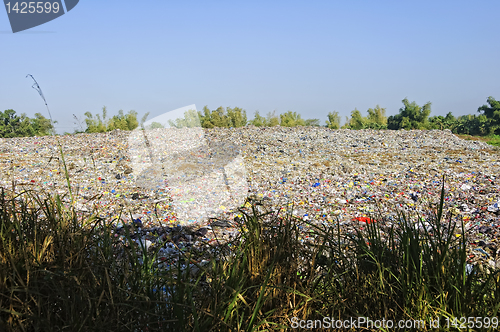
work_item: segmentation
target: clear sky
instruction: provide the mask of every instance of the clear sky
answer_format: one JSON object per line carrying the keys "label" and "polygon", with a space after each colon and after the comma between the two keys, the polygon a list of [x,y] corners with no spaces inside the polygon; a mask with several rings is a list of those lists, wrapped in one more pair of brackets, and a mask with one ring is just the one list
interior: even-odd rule
{"label": "clear sky", "polygon": [[24,32],[12,34],[6,12],[0,7],[0,110],[11,109],[32,117],[38,112],[48,116],[42,101],[25,76],[31,73],[41,85],[59,133],[76,129],[72,113],[84,119],[84,112],[100,113],[103,105],[107,106],[109,115],[117,114],[118,110],[136,110],[141,115],[150,111],[150,118],[183,106],[195,104],[200,111],[206,104],[211,110],[221,106],[242,107],[251,118],[257,109],[262,116],[275,109],[277,113],[296,111],[304,118],[319,118],[323,124],[329,111],[338,111],[344,118],[356,107],[366,116],[366,110],[379,104],[390,116],[397,113],[405,97],[421,105],[432,101],[432,115],[444,115],[450,111],[455,115],[472,114],[491,96],[500,100],[500,27],[497,17],[500,10],[500,1],[380,1],[303,1],[255,0],[249,1],[81,0],[74,9],[57,19]]}

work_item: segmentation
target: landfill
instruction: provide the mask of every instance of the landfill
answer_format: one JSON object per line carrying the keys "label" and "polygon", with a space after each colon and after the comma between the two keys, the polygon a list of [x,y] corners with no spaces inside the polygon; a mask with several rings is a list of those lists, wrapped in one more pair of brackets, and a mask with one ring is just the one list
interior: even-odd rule
{"label": "landfill", "polygon": [[[235,218],[240,218],[246,197],[260,200],[276,211],[290,211],[294,215],[314,224],[334,226],[339,222],[345,232],[349,232],[373,222],[396,223],[398,210],[419,216],[416,227],[429,231],[432,214],[436,212],[444,180],[444,215],[457,224],[455,237],[462,236],[461,222],[469,236],[469,263],[481,262],[500,269],[500,178],[499,150],[480,141],[462,140],[449,131],[399,130],[332,130],[321,127],[279,127],[263,128],[248,126],[243,128],[183,129],[158,129],[131,132],[117,130],[106,133],[0,139],[0,186],[16,193],[28,190],[52,195],[59,194],[80,213],[95,214],[113,222],[116,228],[115,237],[124,239],[127,230],[134,229],[134,240],[146,249],[161,245],[160,252],[165,260],[190,248],[208,249],[211,242],[236,237]],[[309,241],[306,231],[301,240]]]}

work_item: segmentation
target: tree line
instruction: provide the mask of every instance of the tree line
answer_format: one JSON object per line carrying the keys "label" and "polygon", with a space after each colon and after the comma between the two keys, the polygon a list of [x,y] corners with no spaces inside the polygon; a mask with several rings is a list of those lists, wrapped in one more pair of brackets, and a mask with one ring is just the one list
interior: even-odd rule
{"label": "tree line", "polygon": [[[356,108],[351,112],[350,117],[346,117],[345,123],[341,126],[341,117],[337,111],[329,112],[324,126],[331,129],[386,129],[395,130],[428,129],[450,130],[456,134],[463,134],[483,136],[492,135],[500,135],[500,102],[489,96],[486,103],[478,108],[478,115],[472,114],[456,117],[450,112],[445,116],[431,116],[431,103],[429,102],[421,106],[414,102],[409,102],[407,98],[402,100],[403,105],[397,114],[387,117],[386,110],[378,105],[367,110],[366,117]],[[235,128],[251,125],[258,127],[266,127],[281,126],[285,127],[306,126],[321,126],[320,119],[304,119],[296,112],[289,111],[278,115],[273,111],[263,116],[256,110],[253,119],[249,120],[245,110],[238,107],[221,107],[211,111],[206,105],[202,111],[190,110],[184,113],[184,117],[168,121],[169,126],[178,128],[187,127],[195,127],[212,128],[216,127]],[[18,117],[12,109],[0,113],[0,137],[39,136],[53,134],[54,128],[50,121],[37,112],[32,120],[24,114]],[[130,111],[126,114],[121,110],[115,115],[108,118],[107,109],[103,106],[102,113],[95,116],[90,112],[85,113],[85,130],[78,117],[74,116],[81,128],[74,132],[101,133],[117,129],[124,130],[134,130],[145,122],[149,113],[146,113],[138,122],[136,111]],[[163,128],[162,124],[154,122],[146,129]]]}
{"label": "tree line", "polygon": [[[233,108],[229,107],[225,108],[221,106],[215,110],[211,110],[205,105],[203,112],[199,111],[191,110],[186,111],[183,118],[178,118],[174,120],[169,120],[168,124],[172,127],[180,128],[185,127],[193,127],[212,128],[217,127],[234,128],[243,127],[249,125],[253,125],[259,127],[270,127],[279,125],[287,127],[304,126],[320,126],[320,119],[302,119],[301,115],[296,112],[289,111],[283,114],[276,115],[276,112],[270,112],[265,116],[261,116],[258,111],[255,112],[254,119],[248,121],[247,115],[245,110],[238,107]],[[153,122],[147,129],[161,128],[165,126],[157,122]]]}
{"label": "tree line", "polygon": [[399,109],[399,113],[395,115],[387,117],[385,116],[386,109],[378,106],[372,109],[368,109],[366,117],[362,116],[361,112],[356,109],[351,112],[351,117],[346,117],[346,122],[341,128],[340,123],[340,117],[337,112],[329,112],[326,126],[333,129],[343,128],[352,129],[383,129],[400,130],[425,129],[430,130],[434,129],[443,130],[448,129],[457,134],[462,134],[482,136],[493,135],[500,135],[500,101],[495,100],[493,97],[487,97],[487,103],[479,107],[477,111],[480,114],[472,114],[455,117],[452,112],[448,112],[445,117],[441,115],[435,116],[430,116],[431,110],[431,103],[429,102],[421,106],[413,102],[409,102],[406,98],[402,100],[403,106]]}
{"label": "tree line", "polygon": [[[341,117],[337,111],[328,112],[326,122],[324,126],[333,129],[381,129],[400,130],[425,129],[430,130],[434,129],[443,130],[448,129],[457,134],[463,134],[484,136],[495,134],[500,134],[500,101],[496,101],[493,97],[489,97],[486,104],[478,108],[479,115],[464,115],[456,117],[450,112],[445,116],[431,116],[431,103],[429,102],[420,107],[415,101],[411,102],[406,98],[402,100],[403,106],[399,110],[398,114],[386,117],[386,109],[378,105],[373,108],[368,108],[366,117],[357,109],[352,110],[350,117],[346,117],[345,123],[341,126]],[[260,127],[282,126],[286,127],[305,126],[320,126],[320,119],[303,119],[299,113],[290,111],[278,115],[274,112],[270,112],[264,117],[256,110],[253,120],[247,120],[246,111],[238,107],[225,109],[221,107],[211,111],[206,105],[201,113],[194,110],[186,111],[184,118],[169,121],[169,126],[178,128],[200,126],[204,128],[225,127],[241,127],[249,125]],[[160,123],[154,123],[148,128],[157,128],[162,127]]]}
{"label": "tree line", "polygon": [[[35,113],[35,118],[30,118],[26,116],[26,114],[17,115],[15,111],[11,109],[0,112],[0,137],[9,138],[16,137],[39,136],[43,136],[53,134],[54,128],[50,120],[46,118],[40,113]],[[57,121],[53,122],[57,124]]]}
{"label": "tree line", "polygon": [[[107,109],[105,106],[102,109],[102,117],[99,113],[95,116],[89,111],[84,114],[86,118],[85,119],[86,128],[83,132],[89,133],[101,133],[118,129],[121,130],[134,130],[139,126],[139,122],[137,118],[138,113],[136,111],[132,110],[125,114],[123,110],[119,110],[118,115],[115,115],[110,118],[106,117],[108,116]],[[149,114],[149,112],[143,116],[142,121],[143,123]],[[77,117],[74,114],[73,116],[81,126],[81,123]],[[78,131],[75,132],[82,132],[84,130]]]}

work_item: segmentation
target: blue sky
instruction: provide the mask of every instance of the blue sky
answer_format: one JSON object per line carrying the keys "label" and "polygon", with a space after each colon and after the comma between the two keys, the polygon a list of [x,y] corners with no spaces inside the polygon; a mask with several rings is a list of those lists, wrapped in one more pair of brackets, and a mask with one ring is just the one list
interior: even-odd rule
{"label": "blue sky", "polygon": [[47,116],[42,101],[25,76],[31,73],[41,85],[59,133],[76,129],[72,113],[84,119],[84,112],[100,113],[103,105],[111,116],[120,110],[135,110],[141,115],[150,111],[150,118],[183,106],[195,104],[200,111],[206,104],[211,110],[221,106],[242,107],[251,118],[257,109],[263,116],[274,109],[278,113],[295,110],[305,118],[319,118],[323,125],[328,112],[337,111],[345,118],[355,107],[366,116],[366,110],[377,105],[387,109],[387,115],[397,114],[404,97],[421,105],[432,101],[432,115],[444,115],[450,111],[455,115],[476,113],[489,95],[500,100],[500,27],[494,13],[500,12],[500,1],[272,1],[191,1],[81,0],[74,9],[57,19],[26,31],[12,34],[5,9],[0,9],[0,110],[10,109],[33,116],[37,111]]}

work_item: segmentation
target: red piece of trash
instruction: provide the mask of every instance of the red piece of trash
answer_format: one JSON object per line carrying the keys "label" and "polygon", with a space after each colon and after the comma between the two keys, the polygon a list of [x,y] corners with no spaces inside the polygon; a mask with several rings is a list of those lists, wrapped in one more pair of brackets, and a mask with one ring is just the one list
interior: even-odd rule
{"label": "red piece of trash", "polygon": [[369,224],[372,223],[377,222],[375,221],[377,220],[366,217],[355,217],[357,218],[353,218],[361,222]]}

